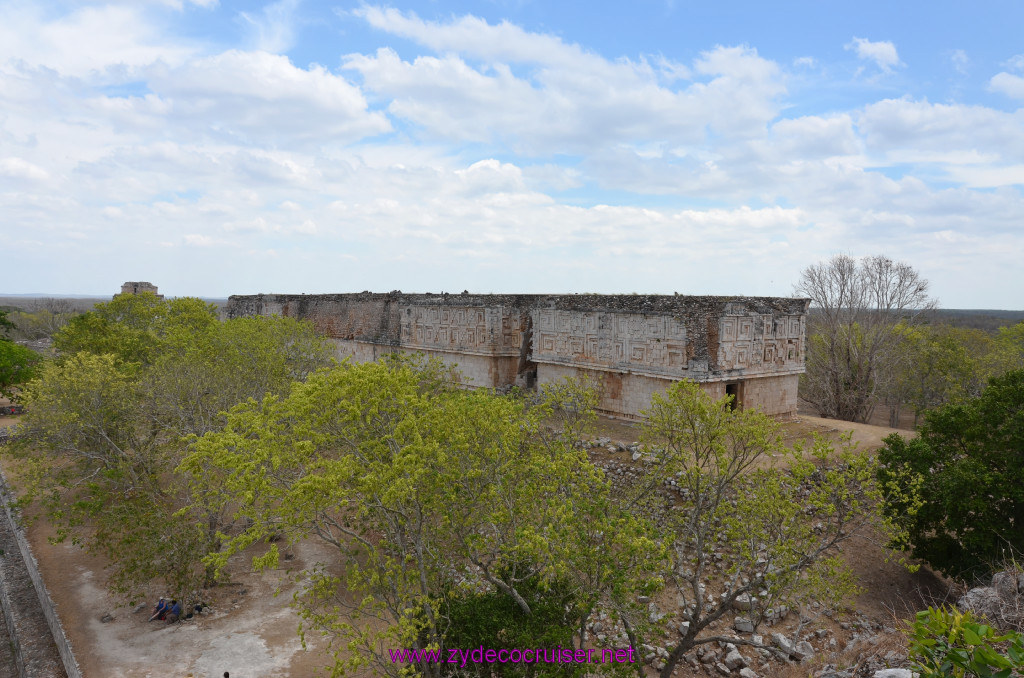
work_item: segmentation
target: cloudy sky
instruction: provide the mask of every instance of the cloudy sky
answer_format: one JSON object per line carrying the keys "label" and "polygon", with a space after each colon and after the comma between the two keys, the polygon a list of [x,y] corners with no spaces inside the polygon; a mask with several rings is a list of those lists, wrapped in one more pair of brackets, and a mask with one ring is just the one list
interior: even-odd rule
{"label": "cloudy sky", "polygon": [[377,291],[572,292],[790,295],[801,268],[835,254],[885,254],[916,266],[944,306],[1024,309],[1024,4],[1013,0],[985,2],[763,2],[507,0],[368,4],[288,0],[267,4],[221,0],[125,0],[106,2],[0,2],[0,293],[114,293],[124,280],[150,280],[168,295],[225,296],[232,293]]}

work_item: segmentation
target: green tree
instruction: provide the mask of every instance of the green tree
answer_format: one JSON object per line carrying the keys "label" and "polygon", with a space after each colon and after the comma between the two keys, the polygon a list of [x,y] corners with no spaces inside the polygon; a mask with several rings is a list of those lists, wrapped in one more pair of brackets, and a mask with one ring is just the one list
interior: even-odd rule
{"label": "green tree", "polygon": [[[178,507],[166,474],[173,465],[173,450],[167,447],[160,428],[148,425],[138,406],[140,397],[137,373],[120,369],[112,356],[79,353],[62,362],[45,364],[38,378],[25,391],[28,412],[23,423],[25,435],[16,449],[25,463],[22,477],[31,498],[40,498],[61,539],[69,536],[114,560],[113,588],[124,593],[143,571],[148,579],[157,570],[172,586],[191,581],[170,549],[147,547],[179,533],[172,515]],[[140,562],[135,556],[146,553]]]}
{"label": "green tree", "polygon": [[7,318],[9,311],[0,309],[0,340],[9,339],[9,334],[16,329],[14,322]]}
{"label": "green tree", "polygon": [[[683,605],[673,625],[686,628],[671,648],[660,676],[669,678],[684,654],[699,644],[720,641],[754,645],[754,641],[729,639],[711,632],[709,627],[734,608],[736,601],[750,608],[748,615],[755,628],[783,606],[796,606],[815,600],[833,609],[857,589],[851,574],[835,556],[839,545],[871,526],[887,531],[891,528],[874,509],[880,494],[875,486],[873,461],[869,456],[855,454],[848,442],[838,451],[822,439],[807,450],[785,448],[778,423],[757,411],[731,409],[728,396],[715,402],[697,384],[681,381],[653,399],[642,434],[652,460],[646,465],[647,473],[629,494],[633,506],[653,514],[673,560],[666,575]],[[676,496],[664,496],[666,484],[679,488]],[[645,640],[631,637],[635,647]]]}
{"label": "green tree", "polygon": [[215,306],[195,298],[161,299],[149,292],[136,295],[118,295],[110,302],[97,304],[92,311],[75,317],[54,336],[54,345],[60,354],[68,356],[83,352],[115,356],[121,362],[149,365],[156,360],[168,343],[173,343],[175,334],[179,339],[210,329],[218,323]]}
{"label": "green tree", "polygon": [[924,412],[944,404],[979,395],[989,375],[990,356],[994,343],[992,337],[983,331],[942,325],[911,326],[900,324],[894,330],[900,339],[895,345],[883,385],[885,400],[890,410],[890,426],[898,427],[900,410],[905,404],[914,408],[915,423]]}
{"label": "green tree", "polygon": [[913,555],[948,575],[971,579],[991,573],[1000,563],[1024,550],[1024,488],[1020,481],[1024,468],[1024,369],[993,378],[979,397],[927,412],[914,440],[894,434],[887,438],[879,456],[883,464],[879,477],[894,490],[885,507],[890,516],[905,526]]}
{"label": "green tree", "polygon": [[[479,592],[454,591],[444,602],[443,608],[449,624],[445,634],[446,646],[456,648],[494,648],[499,641],[506,648],[539,648],[574,647],[574,628],[579,616],[579,595],[572,585],[564,581],[545,582],[538,577],[521,581],[517,588],[529,604],[532,614],[526,615],[511,598],[497,591]],[[546,665],[522,665],[453,667],[443,673],[447,675],[503,675],[566,676],[584,674],[584,666]]]}
{"label": "green tree", "polygon": [[211,308],[200,300],[160,300],[153,296],[122,297],[76,319],[58,335],[63,352],[60,360],[46,365],[24,391],[28,406],[19,443],[9,450],[22,462],[22,478],[28,498],[39,497],[62,537],[68,537],[111,560],[111,589],[130,597],[151,580],[160,578],[181,598],[200,587],[210,576],[202,557],[219,547],[218,535],[232,520],[229,513],[210,510],[190,496],[188,478],[175,471],[192,437],[223,425],[225,412],[238,402],[287,392],[293,381],[328,362],[329,348],[307,324],[284,318],[258,318],[218,322]]}
{"label": "green tree", "polygon": [[914,390],[915,411],[918,416],[926,410],[951,402],[980,395],[989,377],[994,376],[986,366],[986,359],[995,347],[992,337],[982,330],[956,327],[948,325],[929,326],[926,344],[917,363],[918,381],[919,386]]}
{"label": "green tree", "polygon": [[0,338],[0,396],[11,398],[15,397],[19,388],[31,380],[35,375],[42,358],[35,352],[23,346]]}
{"label": "green tree", "polygon": [[[225,429],[199,438],[181,467],[201,485],[197,490],[209,505],[229,506],[251,526],[231,539],[220,558],[280,533],[293,541],[314,534],[336,549],[336,557],[305,574],[314,582],[296,602],[306,627],[325,635],[335,649],[348,649],[347,659],[335,653],[334,676],[367,666],[384,675],[402,674],[402,667],[391,662],[384,648],[445,649],[453,638],[480,637],[479,615],[483,609],[501,609],[516,619],[519,632],[543,631],[535,619],[557,613],[561,623],[580,629],[600,601],[624,601],[658,585],[659,548],[648,537],[649,528],[611,503],[608,481],[566,437],[541,435],[540,425],[552,406],[527,409],[522,401],[454,388],[437,365],[398,360],[342,366],[313,375],[283,399],[271,398],[232,409]],[[444,666],[425,662],[418,669],[426,675],[440,675]],[[276,543],[256,565],[277,562]],[[491,647],[507,647],[507,637],[491,638]],[[563,388],[553,401],[574,401]],[[555,611],[551,596],[566,603]]]}
{"label": "green tree", "polygon": [[15,324],[7,318],[7,312],[0,310],[0,396],[14,398],[19,387],[31,380],[34,376],[42,357],[26,347],[16,344],[8,338],[8,334],[16,329]]}
{"label": "green tree", "polygon": [[1024,369],[1024,321],[1011,327],[1000,327],[994,341],[994,347],[989,359],[991,372],[995,375],[1001,374],[1007,371]]}

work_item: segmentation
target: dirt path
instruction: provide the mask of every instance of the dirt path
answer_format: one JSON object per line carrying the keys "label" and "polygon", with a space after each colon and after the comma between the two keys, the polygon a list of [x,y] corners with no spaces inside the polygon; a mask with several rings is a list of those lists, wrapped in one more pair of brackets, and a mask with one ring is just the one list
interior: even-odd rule
{"label": "dirt path", "polygon": [[[303,650],[297,635],[298,618],[288,605],[295,587],[283,570],[273,570],[259,575],[247,573],[245,561],[232,562],[235,585],[217,588],[211,595],[212,611],[171,626],[159,621],[147,622],[152,605],[161,593],[155,588],[141,611],[130,605],[120,605],[104,588],[104,561],[72,545],[53,545],[46,542],[51,530],[37,521],[28,535],[86,678],[159,678],[177,676],[196,678],[221,678],[225,670],[239,677],[270,677],[309,676],[326,662],[314,641],[309,650]],[[322,556],[313,543],[298,546],[293,566],[302,566],[305,561]],[[108,613],[114,619],[102,621]]]}
{"label": "dirt path", "polygon": [[862,451],[875,451],[883,445],[882,440],[893,433],[906,437],[912,437],[916,434],[912,431],[868,424],[864,424],[805,415],[801,415],[792,421],[785,424],[787,432],[796,432],[800,431],[815,432],[825,435],[831,439],[836,440],[843,432],[851,432],[853,440]]}

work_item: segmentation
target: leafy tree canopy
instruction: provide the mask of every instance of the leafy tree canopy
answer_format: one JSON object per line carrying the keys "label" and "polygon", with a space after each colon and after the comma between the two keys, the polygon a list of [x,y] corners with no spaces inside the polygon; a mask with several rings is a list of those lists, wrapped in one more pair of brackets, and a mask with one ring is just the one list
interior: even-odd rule
{"label": "leafy tree canopy", "polygon": [[175,473],[191,437],[223,426],[226,411],[239,402],[287,392],[293,382],[329,362],[330,348],[308,325],[289,318],[265,317],[218,321],[211,307],[198,299],[161,300],[152,295],[123,296],[75,319],[57,335],[62,357],[43,366],[23,394],[28,406],[19,443],[7,450],[22,462],[22,477],[27,496],[40,498],[61,536],[68,536],[111,560],[111,584],[116,593],[135,594],[152,579],[161,579],[180,596],[197,588],[210,576],[201,558],[219,547],[217,534],[232,520],[229,512],[212,512],[201,502],[192,501],[187,475]]}
{"label": "leafy tree canopy", "polygon": [[[224,429],[200,438],[180,467],[199,483],[197,492],[211,506],[230,506],[252,526],[232,539],[222,556],[279,533],[296,540],[313,534],[336,549],[336,557],[308,574],[314,583],[297,602],[307,627],[323,633],[335,647],[352,651],[335,662],[335,674],[368,667],[385,676],[402,672],[380,648],[441,649],[498,629],[480,618],[489,610],[510,620],[505,633],[538,643],[563,637],[545,626],[557,617],[559,626],[581,631],[573,642],[584,643],[586,622],[599,604],[614,609],[638,608],[637,595],[659,586],[662,551],[650,537],[650,526],[618,508],[611,500],[610,485],[570,439],[543,434],[541,425],[557,402],[569,408],[570,431],[581,421],[575,404],[588,401],[563,384],[535,409],[522,401],[451,387],[439,365],[398,360],[342,366],[313,375],[282,399],[272,398],[234,408]],[[439,675],[444,666],[426,663],[418,668],[426,675]],[[510,647],[511,637],[491,637],[491,647]],[[276,563],[276,546],[256,564]]]}
{"label": "leafy tree canopy", "polygon": [[9,333],[15,329],[15,324],[8,317],[8,311],[0,309],[0,341],[9,340]]}
{"label": "leafy tree canopy", "polygon": [[42,359],[40,355],[29,349],[13,342],[4,340],[0,336],[0,394],[10,398],[15,396],[16,389],[29,381],[35,376],[38,366]]}
{"label": "leafy tree canopy", "polygon": [[111,302],[97,304],[93,311],[75,317],[54,336],[54,345],[61,354],[68,355],[83,352],[112,355],[122,362],[151,364],[167,346],[187,342],[189,337],[213,327],[218,323],[215,306],[195,298],[181,298],[164,300],[149,292],[136,295],[118,294]]}
{"label": "leafy tree canopy", "polygon": [[992,368],[993,372],[998,373],[1007,370],[1024,369],[1024,322],[1008,327],[1003,327],[999,329],[995,339],[995,348],[991,355]]}
{"label": "leafy tree canopy", "polygon": [[950,404],[926,414],[917,438],[909,440],[896,434],[888,437],[879,458],[884,465],[880,477],[895,491],[887,503],[888,514],[905,525],[913,555],[948,575],[971,579],[989,574],[1009,557],[1019,557],[1024,548],[1024,448],[1024,370],[1017,370],[992,379],[979,397],[957,404]]}
{"label": "leafy tree canopy", "polygon": [[[323,633],[337,650],[334,673],[371,668],[385,676],[402,672],[380,648],[445,649],[466,642],[504,648],[511,643],[634,646],[663,642],[666,627],[688,629],[672,646],[662,672],[667,677],[692,646],[721,639],[711,630],[740,596],[752,597],[751,622],[760,624],[779,608],[816,600],[832,608],[857,587],[835,555],[835,548],[867,526],[889,528],[876,513],[873,459],[818,441],[806,456],[785,449],[777,422],[754,411],[734,411],[725,399],[714,401],[696,384],[680,383],[653,399],[644,434],[649,461],[633,486],[615,488],[575,445],[591,416],[596,394],[576,383],[564,382],[543,390],[541,405],[451,388],[438,367],[398,359],[374,364],[348,365],[315,374],[284,397],[243,404],[230,411],[226,427],[199,438],[179,468],[196,481],[196,496],[210,507],[231,507],[250,527],[224,538],[228,547],[213,562],[265,539],[274,542],[267,554],[254,559],[257,567],[277,562],[276,536],[299,539],[313,534],[337,549],[336,556],[302,575],[313,582],[297,600],[306,629]],[[671,584],[684,605],[677,617],[653,614],[645,595]],[[614,628],[600,638],[588,637],[588,622],[601,612]],[[444,666],[425,663],[416,670],[439,676]],[[488,667],[504,674],[515,668]]]}

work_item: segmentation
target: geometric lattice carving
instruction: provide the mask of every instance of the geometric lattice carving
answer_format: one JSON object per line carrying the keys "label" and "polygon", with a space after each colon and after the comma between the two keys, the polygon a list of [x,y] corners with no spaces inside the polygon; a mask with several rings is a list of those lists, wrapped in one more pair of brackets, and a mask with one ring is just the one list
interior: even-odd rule
{"label": "geometric lattice carving", "polygon": [[423,305],[403,307],[400,312],[402,344],[414,348],[453,350],[469,350],[485,352],[519,352],[523,328],[519,314],[506,315],[500,307]]}
{"label": "geometric lattice carving", "polygon": [[533,310],[534,334],[534,360],[541,362],[555,362],[586,366],[647,368],[653,371],[678,371],[686,368],[686,331],[684,323],[670,316],[633,314],[596,311],[578,311],[551,309]]}
{"label": "geometric lattice carving", "polygon": [[723,315],[719,320],[719,341],[717,358],[718,368],[725,370],[745,370],[749,375],[797,367],[801,362],[805,329],[804,318],[800,316],[783,316],[775,317],[767,314]]}

